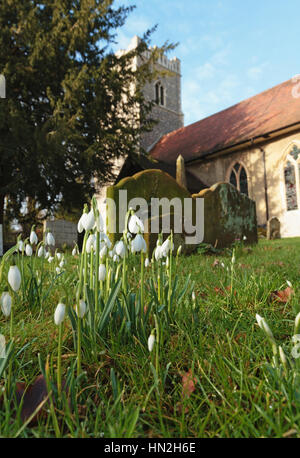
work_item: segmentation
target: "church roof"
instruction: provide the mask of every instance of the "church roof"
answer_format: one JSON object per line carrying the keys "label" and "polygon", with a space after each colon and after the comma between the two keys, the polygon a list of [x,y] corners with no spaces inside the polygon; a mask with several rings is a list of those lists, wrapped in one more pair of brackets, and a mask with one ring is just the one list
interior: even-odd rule
{"label": "church roof", "polygon": [[153,158],[168,163],[174,163],[180,153],[187,162],[198,159],[248,141],[288,127],[300,123],[300,92],[297,88],[297,83],[291,79],[283,83],[211,116],[163,136],[152,149],[150,153]]}

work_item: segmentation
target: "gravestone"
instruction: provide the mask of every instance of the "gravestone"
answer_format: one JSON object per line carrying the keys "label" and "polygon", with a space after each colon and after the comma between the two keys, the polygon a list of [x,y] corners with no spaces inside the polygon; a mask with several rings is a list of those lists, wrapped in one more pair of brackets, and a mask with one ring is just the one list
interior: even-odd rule
{"label": "gravestone", "polygon": [[275,239],[279,239],[281,238],[280,233],[280,222],[278,218],[276,217],[272,217],[269,221],[268,219],[267,228],[267,239],[270,240]]}
{"label": "gravestone", "polygon": [[[125,214],[130,205],[131,199],[138,198],[146,199],[147,207],[147,211],[143,218],[144,223],[148,230],[145,230],[145,238],[150,254],[157,241],[158,233],[161,230],[163,221],[170,220],[170,228],[164,231],[165,237],[169,235],[172,229],[174,233],[174,216],[182,218],[182,210],[184,207],[184,199],[190,199],[193,207],[194,200],[186,189],[178,184],[175,179],[168,174],[158,169],[149,169],[123,179],[116,185],[107,188],[107,209],[106,213],[107,217],[106,226],[110,238],[113,244],[120,239],[122,234],[119,223],[125,219]],[[170,201],[176,197],[181,204],[181,209],[178,209],[173,206],[165,209],[161,208],[158,216],[153,216],[151,212],[151,203],[153,198],[160,199],[166,198]],[[190,251],[196,249],[195,245],[187,247],[184,242],[184,234],[175,233],[174,238],[175,251],[179,245],[183,245],[183,252],[187,250]],[[157,232],[151,233],[151,227],[156,224],[159,228]],[[109,205],[109,199],[112,199],[116,205],[116,213],[113,207]],[[120,191],[126,191],[126,201],[124,202]]]}
{"label": "gravestone", "polygon": [[60,248],[64,246],[62,245],[73,246],[77,241],[78,234],[77,229],[77,224],[63,219],[58,219],[53,221],[47,220],[44,223],[44,233],[48,229],[53,235],[55,239],[55,247]]}
{"label": "gravestone", "polygon": [[199,194],[192,195],[196,199],[200,197],[204,198],[204,242],[210,244],[219,248],[223,248],[231,245],[237,239],[243,240],[246,236],[246,243],[257,243],[257,229],[256,206],[254,201],[250,199],[244,194],[240,193],[234,186],[228,183],[217,183],[210,188],[202,190]]}

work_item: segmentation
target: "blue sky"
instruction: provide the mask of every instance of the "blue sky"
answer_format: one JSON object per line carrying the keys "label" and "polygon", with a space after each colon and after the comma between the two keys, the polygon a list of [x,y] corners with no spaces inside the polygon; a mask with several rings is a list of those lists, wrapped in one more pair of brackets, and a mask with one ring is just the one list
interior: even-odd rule
{"label": "blue sky", "polygon": [[119,48],[126,48],[134,34],[140,35],[147,29],[158,23],[158,29],[153,35],[152,44],[162,45],[166,40],[179,43],[178,47],[167,57],[177,56],[181,60],[182,70],[182,102],[186,126],[278,84],[300,73],[300,0],[146,0],[116,0],[115,5],[136,5],[135,11],[129,16],[125,25],[120,31],[118,36]]}

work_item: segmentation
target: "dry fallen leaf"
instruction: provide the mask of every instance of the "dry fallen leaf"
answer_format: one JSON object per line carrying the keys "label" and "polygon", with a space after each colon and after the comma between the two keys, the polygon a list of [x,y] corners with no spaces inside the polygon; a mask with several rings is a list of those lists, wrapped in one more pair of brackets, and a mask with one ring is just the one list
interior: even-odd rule
{"label": "dry fallen leaf", "polygon": [[191,368],[190,370],[182,375],[182,395],[187,398],[189,398],[191,394],[195,391],[195,385],[197,382],[196,376],[195,378],[192,374]]}
{"label": "dry fallen leaf", "polygon": [[278,291],[272,291],[270,297],[271,300],[283,303],[287,303],[291,297],[294,293],[294,291],[291,287],[287,287],[286,289]]}

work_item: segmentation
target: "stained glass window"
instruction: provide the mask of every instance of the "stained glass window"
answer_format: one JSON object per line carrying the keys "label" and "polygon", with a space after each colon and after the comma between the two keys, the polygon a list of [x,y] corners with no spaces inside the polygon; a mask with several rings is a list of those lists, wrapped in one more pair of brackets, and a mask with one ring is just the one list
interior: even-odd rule
{"label": "stained glass window", "polygon": [[245,170],[243,166],[240,171],[239,179],[240,181],[240,192],[248,196],[248,188],[247,175]]}

